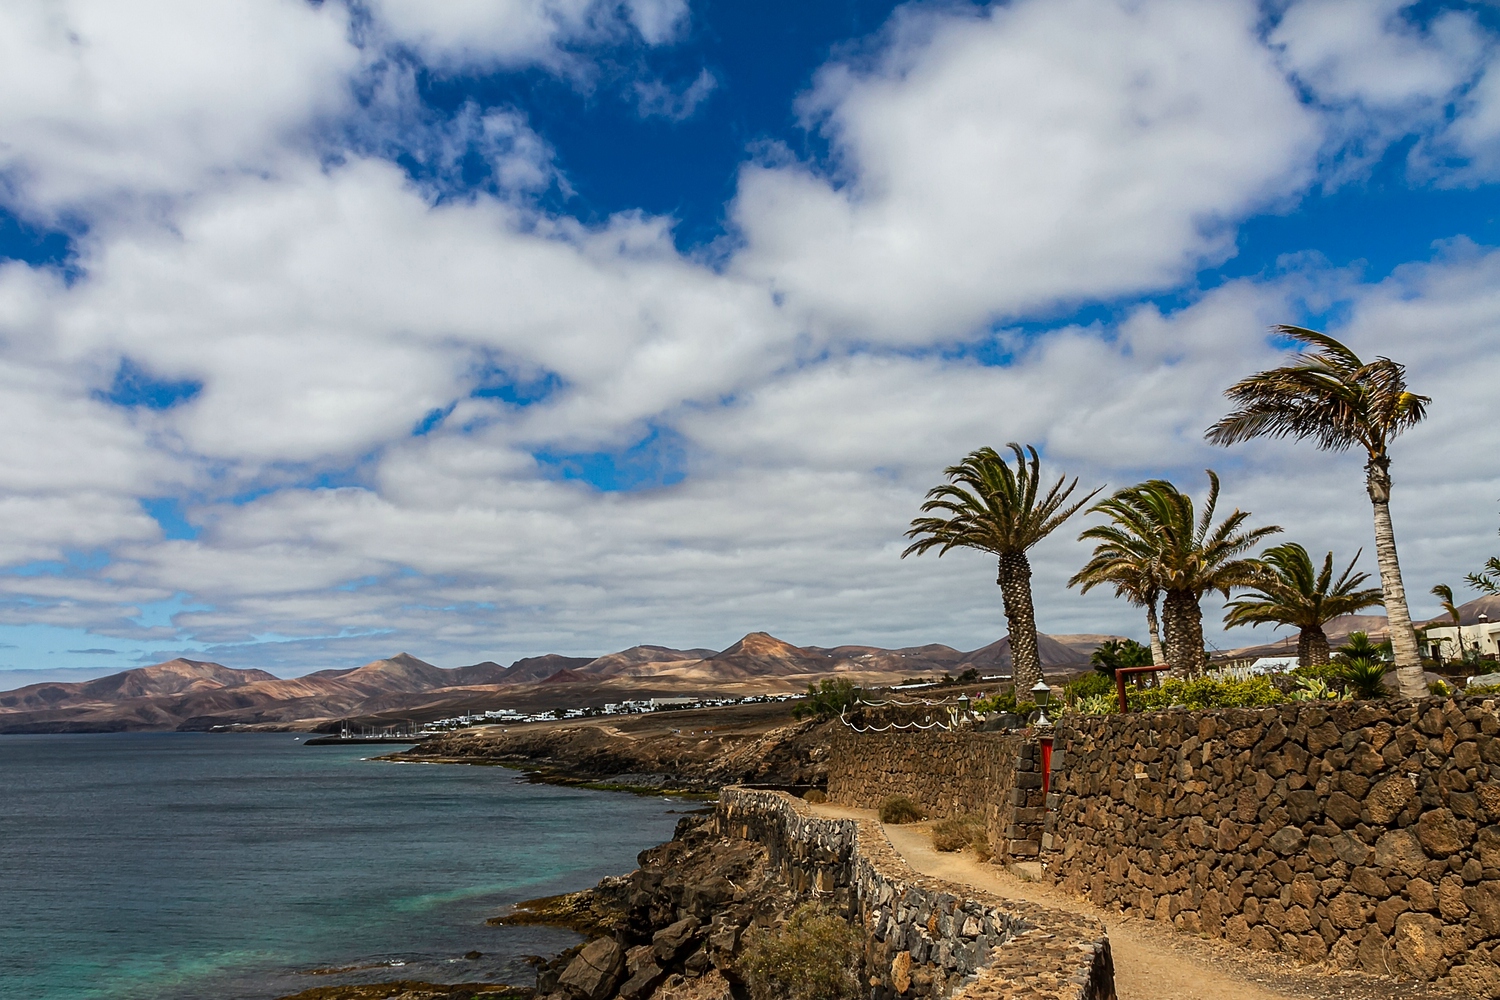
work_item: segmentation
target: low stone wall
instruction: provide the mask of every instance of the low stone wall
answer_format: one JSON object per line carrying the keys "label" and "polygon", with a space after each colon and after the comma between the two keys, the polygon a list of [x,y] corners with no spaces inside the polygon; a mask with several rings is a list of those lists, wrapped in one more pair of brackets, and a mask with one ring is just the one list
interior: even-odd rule
{"label": "low stone wall", "polygon": [[1068,717],[1058,726],[1042,858],[1052,876],[1096,902],[1251,948],[1289,953],[1309,962],[1328,959],[1340,966],[1451,982],[1475,996],[1500,997],[1500,723],[1494,704],[1430,699],[1413,702],[1306,703],[1255,710],[1183,711],[1100,717]]}
{"label": "low stone wall", "polygon": [[721,793],[716,817],[721,835],[751,838],[766,844],[784,879],[803,891],[827,897],[866,930],[874,1000],[922,996],[963,998],[1066,998],[1070,1000],[1114,1000],[1113,967],[1103,926],[1097,921],[1016,900],[1003,900],[975,889],[921,876],[905,864],[874,821],[823,818],[812,815],[806,803],[780,792],[726,788]]}
{"label": "low stone wall", "polygon": [[833,803],[874,810],[888,797],[901,794],[918,803],[929,818],[945,818],[978,813],[985,818],[991,855],[999,863],[1032,859],[1039,853],[1044,815],[1039,749],[1034,738],[1017,734],[931,731],[856,732],[841,729],[833,736],[829,758],[827,794]]}

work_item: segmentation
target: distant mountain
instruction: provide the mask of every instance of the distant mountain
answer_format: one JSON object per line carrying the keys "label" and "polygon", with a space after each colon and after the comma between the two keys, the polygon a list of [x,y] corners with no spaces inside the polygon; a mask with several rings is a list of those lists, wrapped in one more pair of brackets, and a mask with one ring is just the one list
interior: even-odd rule
{"label": "distant mountain", "polygon": [[[822,675],[840,673],[868,683],[977,668],[983,673],[1010,673],[1009,642],[1004,639],[967,653],[939,643],[893,650],[873,646],[799,647],[763,632],[752,632],[722,651],[642,645],[597,657],[539,656],[518,660],[507,667],[490,660],[446,670],[403,652],[356,667],[325,670],[283,680],[261,670],[238,670],[218,664],[181,659],[79,683],[33,685],[0,695],[0,732],[110,731],[140,729],[207,729],[228,725],[292,726],[331,725],[348,718],[437,718],[466,711],[519,706],[550,709],[653,696],[738,692],[743,694],[798,691]],[[1050,671],[1081,668],[1100,636],[1037,637],[1044,665]]]}
{"label": "distant mountain", "polygon": [[[1479,615],[1486,615],[1486,622],[1500,622],[1500,596],[1485,595],[1458,606],[1461,626],[1470,626],[1479,624]],[[1452,619],[1445,613],[1426,621],[1414,623],[1419,627],[1426,625],[1451,626]],[[1382,628],[1385,620],[1381,618]]]}
{"label": "distant mountain", "polygon": [[[506,684],[534,683],[545,679],[560,670],[579,668],[591,662],[589,657],[571,657],[552,654],[519,659],[503,672],[495,683]],[[465,671],[470,668],[458,668]]]}
{"label": "distant mountain", "polygon": [[0,709],[23,710],[55,710],[76,706],[238,687],[261,681],[276,681],[275,676],[261,670],[241,670],[214,663],[179,658],[149,667],[137,668],[84,682],[34,684],[0,695]]}
{"label": "distant mountain", "polygon": [[[1358,615],[1352,614],[1337,617],[1324,624],[1324,631],[1331,646],[1335,649],[1346,641],[1349,635],[1356,631],[1363,631],[1375,642],[1383,641],[1388,636],[1388,621],[1385,615]],[[1223,655],[1235,658],[1270,656],[1296,655],[1300,630],[1283,628],[1273,634],[1276,638],[1259,644],[1227,650]]]}

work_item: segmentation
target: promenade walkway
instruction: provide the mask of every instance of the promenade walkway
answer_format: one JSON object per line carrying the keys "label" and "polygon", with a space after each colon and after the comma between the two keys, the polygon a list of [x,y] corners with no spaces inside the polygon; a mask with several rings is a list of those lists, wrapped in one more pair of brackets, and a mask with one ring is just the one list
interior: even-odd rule
{"label": "promenade walkway", "polygon": [[[971,852],[945,853],[934,850],[928,824],[882,825],[889,840],[910,867],[923,874],[984,889],[1002,897],[1027,900],[1070,912],[1090,915],[1103,921],[1108,929],[1119,1000],[1385,1000],[1449,1000],[1461,995],[1426,984],[1396,982],[1386,978],[1298,965],[1278,956],[1251,953],[1220,942],[1191,937],[1152,922],[1103,910],[1058,888],[1024,880],[996,866],[978,860]],[[822,804],[812,806],[814,813],[830,818],[877,818],[875,812]]]}

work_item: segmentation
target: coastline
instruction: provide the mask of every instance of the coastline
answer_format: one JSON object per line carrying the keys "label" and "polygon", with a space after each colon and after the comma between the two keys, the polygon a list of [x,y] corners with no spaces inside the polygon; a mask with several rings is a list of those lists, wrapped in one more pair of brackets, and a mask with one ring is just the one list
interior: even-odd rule
{"label": "coastline", "polygon": [[[604,722],[523,729],[497,726],[463,730],[432,738],[413,748],[372,758],[386,762],[505,767],[525,774],[530,782],[589,790],[675,798],[690,802],[713,802],[724,785],[744,782],[806,788],[826,781],[826,766],[819,751],[826,744],[825,723],[795,721],[785,712],[757,719],[749,726],[711,710],[661,719],[638,719],[632,728]],[[746,924],[774,898],[777,912],[790,905],[765,883],[765,857],[747,857],[743,846],[724,856],[699,831],[708,828],[711,809],[696,809],[680,818],[673,839],[640,852],[636,872],[606,877],[594,886],[519,902],[485,921],[494,926],[550,926],[579,932],[586,940],[552,957],[535,957],[539,987],[553,986],[583,949],[593,943],[635,936],[677,908],[658,899],[662,889],[682,897],[685,874],[711,888],[702,905],[739,904]],[[467,1000],[479,996],[527,1000],[552,990],[474,983],[445,985],[398,980],[380,984],[320,987],[277,1000]],[[656,921],[649,902],[642,913],[642,894],[655,901]],[[740,888],[726,891],[726,870]]]}

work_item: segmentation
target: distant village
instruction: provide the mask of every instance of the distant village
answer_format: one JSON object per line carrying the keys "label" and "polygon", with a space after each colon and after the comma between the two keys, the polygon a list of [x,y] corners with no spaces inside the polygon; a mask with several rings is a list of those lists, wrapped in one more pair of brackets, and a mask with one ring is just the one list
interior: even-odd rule
{"label": "distant village", "polygon": [[695,698],[691,697],[668,697],[621,701],[617,703],[608,703],[601,707],[559,708],[540,713],[528,714],[509,709],[494,710],[441,719],[425,724],[421,734],[444,732],[481,725],[516,724],[602,716],[640,714],[665,710],[685,710],[794,700],[805,696],[797,693],[785,693],[742,697]]}

